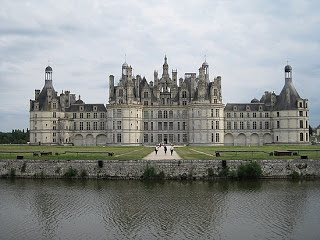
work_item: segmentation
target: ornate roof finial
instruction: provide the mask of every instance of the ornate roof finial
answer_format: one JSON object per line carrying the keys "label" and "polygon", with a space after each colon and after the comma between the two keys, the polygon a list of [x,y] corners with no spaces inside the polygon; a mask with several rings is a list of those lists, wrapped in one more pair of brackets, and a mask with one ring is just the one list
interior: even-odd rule
{"label": "ornate roof finial", "polygon": [[79,96],[79,100],[81,100],[80,94]]}

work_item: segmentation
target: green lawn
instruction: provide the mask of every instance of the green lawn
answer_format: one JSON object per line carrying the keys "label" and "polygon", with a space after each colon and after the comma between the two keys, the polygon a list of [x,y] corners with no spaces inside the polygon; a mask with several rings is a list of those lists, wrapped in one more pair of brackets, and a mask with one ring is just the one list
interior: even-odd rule
{"label": "green lawn", "polygon": [[[244,146],[223,146],[219,147],[203,146],[195,146],[179,147],[175,148],[176,152],[179,154],[182,159],[189,160],[197,159],[201,160],[220,159],[236,159],[241,160],[264,159],[297,159],[301,158],[301,155],[307,155],[309,159],[312,158],[316,158],[320,159],[320,147],[319,145],[296,146],[288,145],[271,145],[267,146],[250,146],[252,147]],[[278,151],[295,150],[302,150],[300,149],[307,150],[319,150],[319,151],[300,151],[298,156],[286,156],[282,157],[276,156],[269,156],[270,152]],[[220,157],[216,157],[215,152],[218,151],[264,151],[262,152],[220,152]]]}
{"label": "green lawn", "polygon": [[[102,160],[106,160],[110,159],[119,160],[137,160],[141,159],[153,151],[153,148],[147,147],[93,147],[55,146],[40,146],[18,145],[0,145],[0,159],[16,159],[17,155],[23,155],[25,159],[79,159]],[[53,155],[42,156],[34,157],[33,152],[39,152],[52,152]],[[30,153],[1,153],[1,151],[5,151],[18,152],[22,151],[25,152],[30,151]],[[93,153],[95,152],[113,152],[115,156],[110,156],[106,153]],[[78,152],[91,152],[89,153],[69,153],[63,154],[67,151]],[[56,155],[57,152],[60,155]]]}
{"label": "green lawn", "polygon": [[[141,159],[154,151],[154,147],[83,147],[50,146],[8,145],[0,145],[0,159],[16,159],[18,155],[23,155],[25,159],[79,159],[102,160],[114,159],[115,160],[137,160]],[[320,145],[295,146],[275,145],[270,146],[254,146],[250,147],[244,146],[223,146],[219,147],[203,146],[197,146],[175,147],[175,151],[179,154],[182,159],[189,160],[206,160],[217,159],[215,160],[230,159],[248,160],[257,159],[299,159],[301,155],[307,155],[309,159],[314,158],[320,160]],[[289,150],[302,150],[300,149],[307,150],[319,150],[319,151],[300,151],[298,156],[288,156],[284,157],[274,156],[269,156],[269,152]],[[34,157],[32,152],[39,152],[52,152],[53,156],[42,156]],[[223,152],[221,151],[264,151],[262,152]],[[115,156],[109,156],[105,153],[93,153],[95,152],[113,152]],[[67,151],[80,152],[91,152],[89,153],[69,153],[63,154]],[[216,157],[215,152],[220,151],[220,157]],[[29,153],[13,153],[14,152],[19,152],[21,151],[25,152],[29,151]],[[12,153],[1,153],[1,151],[7,151]],[[59,156],[55,154],[59,152]]]}

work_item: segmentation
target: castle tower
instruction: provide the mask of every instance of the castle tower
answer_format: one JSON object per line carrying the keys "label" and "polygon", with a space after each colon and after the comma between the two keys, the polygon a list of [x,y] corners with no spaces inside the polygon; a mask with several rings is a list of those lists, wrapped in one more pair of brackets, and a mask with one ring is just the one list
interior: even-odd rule
{"label": "castle tower", "polygon": [[168,66],[167,59],[166,55],[165,55],[163,67],[163,72],[162,76],[163,78],[168,77],[169,77],[168,67],[169,68]]}

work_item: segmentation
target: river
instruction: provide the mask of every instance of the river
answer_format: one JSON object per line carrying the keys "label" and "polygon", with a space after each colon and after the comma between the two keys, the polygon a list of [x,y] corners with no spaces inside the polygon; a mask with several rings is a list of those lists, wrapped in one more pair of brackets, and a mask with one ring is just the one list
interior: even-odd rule
{"label": "river", "polygon": [[308,239],[319,239],[320,233],[320,180],[309,181],[268,180],[258,181],[163,181],[93,180],[17,179],[0,179],[0,239],[178,239]]}

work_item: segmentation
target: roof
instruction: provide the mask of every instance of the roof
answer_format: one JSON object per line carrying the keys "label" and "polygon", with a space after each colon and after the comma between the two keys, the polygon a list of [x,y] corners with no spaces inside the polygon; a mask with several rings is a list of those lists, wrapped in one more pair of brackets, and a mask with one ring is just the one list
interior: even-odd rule
{"label": "roof", "polygon": [[300,99],[301,99],[292,82],[292,79],[286,79],[285,85],[284,86],[279,96],[277,96],[277,100],[274,109],[277,110],[290,110],[297,109],[297,100]]}
{"label": "roof", "polygon": [[84,110],[82,111],[87,112],[93,112],[93,109],[95,105],[97,108],[96,112],[105,112],[106,110],[105,105],[103,104],[85,104],[81,105],[77,104],[73,104],[68,108],[66,108],[66,112],[79,112],[80,110],[79,106],[84,106]]}

